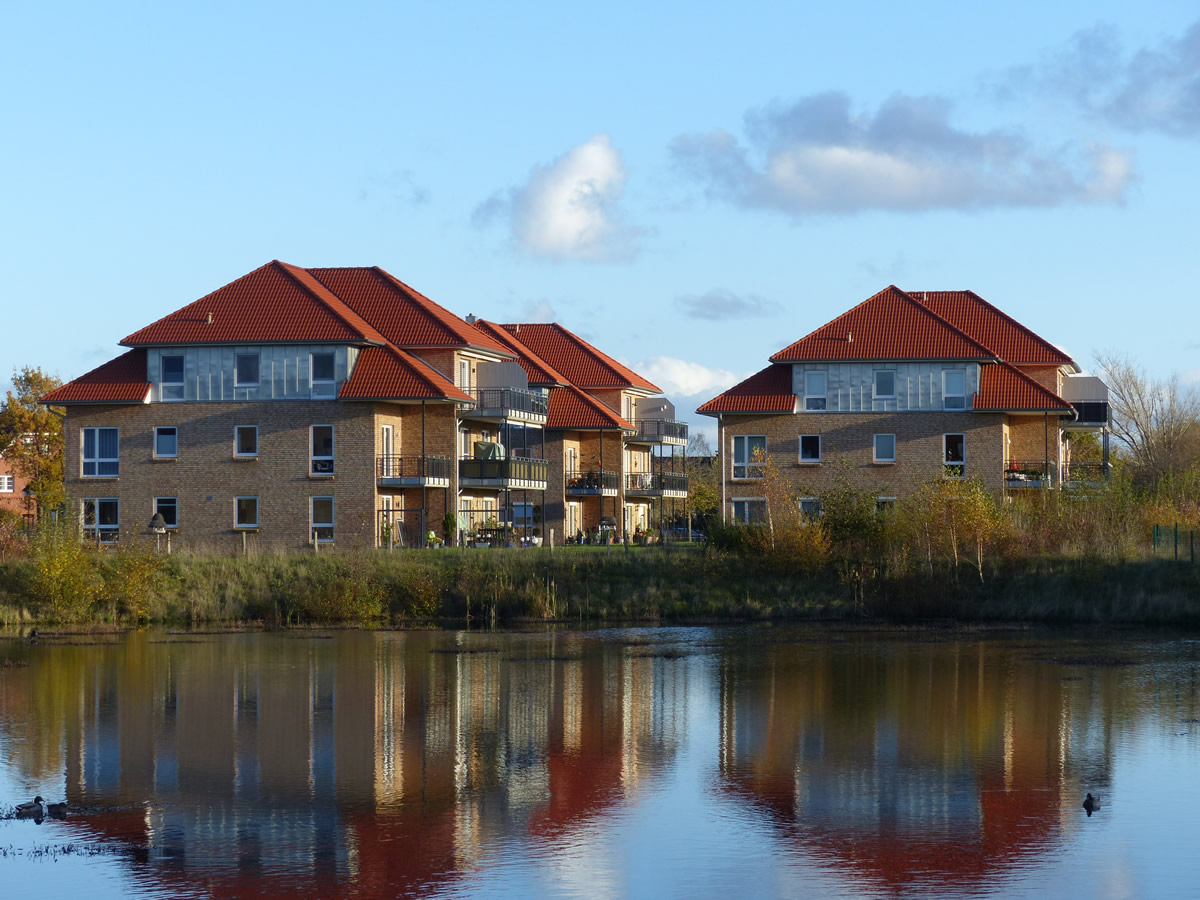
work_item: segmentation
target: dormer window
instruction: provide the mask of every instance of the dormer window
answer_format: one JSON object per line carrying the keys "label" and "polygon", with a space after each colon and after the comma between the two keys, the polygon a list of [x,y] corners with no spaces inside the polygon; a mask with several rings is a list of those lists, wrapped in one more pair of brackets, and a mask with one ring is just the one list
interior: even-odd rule
{"label": "dormer window", "polygon": [[947,410],[962,410],[966,408],[965,399],[965,372],[961,370],[948,370],[943,373],[943,408]]}
{"label": "dormer window", "polygon": [[182,401],[184,397],[184,358],[182,354],[172,354],[160,356],[160,399],[164,401]]}
{"label": "dormer window", "polygon": [[890,400],[895,399],[896,393],[895,385],[896,381],[896,372],[893,370],[879,370],[874,373],[874,399],[879,400]]}
{"label": "dormer window", "polygon": [[333,398],[335,394],[335,354],[331,352],[311,353],[311,398],[316,399],[326,399]]}
{"label": "dormer window", "polygon": [[241,388],[257,388],[259,384],[259,355],[255,353],[240,353],[236,355],[235,386]]}
{"label": "dormer window", "polygon": [[827,409],[827,382],[826,373],[822,371],[811,371],[805,373],[805,409],[809,411],[818,411]]}

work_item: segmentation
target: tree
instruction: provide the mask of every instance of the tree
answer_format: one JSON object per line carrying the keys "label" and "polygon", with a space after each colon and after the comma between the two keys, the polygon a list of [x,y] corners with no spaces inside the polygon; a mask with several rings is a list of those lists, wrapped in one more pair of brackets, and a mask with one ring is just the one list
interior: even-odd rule
{"label": "tree", "polygon": [[1200,393],[1195,388],[1182,385],[1176,373],[1165,380],[1152,379],[1124,355],[1111,351],[1097,355],[1098,363],[1108,386],[1113,435],[1128,452],[1135,479],[1143,483],[1156,482],[1165,476],[1191,469],[1200,459]]}
{"label": "tree", "polygon": [[689,527],[693,514],[703,517],[719,515],[719,489],[720,467],[712,452],[705,435],[699,431],[690,436],[687,448],[688,492],[687,506]]}
{"label": "tree", "polygon": [[12,374],[15,391],[9,391],[0,412],[0,447],[15,472],[28,480],[30,489],[36,502],[39,519],[44,512],[61,506],[65,500],[63,484],[63,452],[64,448],[62,410],[42,406],[41,398],[62,385],[61,380],[42,372],[39,368],[27,366]]}

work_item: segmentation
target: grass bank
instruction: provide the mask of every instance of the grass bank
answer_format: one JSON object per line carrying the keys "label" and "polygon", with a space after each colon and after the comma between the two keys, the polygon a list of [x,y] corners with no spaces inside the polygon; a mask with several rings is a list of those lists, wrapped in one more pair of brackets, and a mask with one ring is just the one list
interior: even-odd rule
{"label": "grass bank", "polygon": [[972,568],[867,576],[830,566],[806,571],[782,561],[699,548],[563,548],[473,551],[370,551],[334,554],[231,556],[181,554],[163,558],[145,550],[81,551],[68,543],[58,557],[52,547],[0,564],[0,617],[4,622],[181,623],[202,624],[260,622],[269,627],[309,624],[405,625],[471,623],[504,625],[523,620],[616,621],[742,621],[763,619],[870,618],[894,621],[945,618],[962,620],[1200,626],[1200,566],[1153,560],[1107,562],[1076,558],[1040,557],[990,569],[982,583]]}

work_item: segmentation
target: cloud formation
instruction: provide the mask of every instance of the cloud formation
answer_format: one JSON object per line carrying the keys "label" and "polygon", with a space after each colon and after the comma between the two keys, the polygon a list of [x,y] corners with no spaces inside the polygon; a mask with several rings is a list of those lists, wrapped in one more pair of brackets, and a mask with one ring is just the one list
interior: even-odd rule
{"label": "cloud formation", "polygon": [[1110,26],[1100,26],[1078,32],[1062,47],[1046,56],[1039,64],[1011,68],[986,85],[1001,99],[1020,98],[1043,91],[1072,97],[1084,110],[1113,126],[1133,132],[1154,131],[1178,137],[1189,137],[1200,134],[1200,21],[1195,22],[1178,38],[1167,39],[1155,47],[1140,48],[1128,56],[1123,52],[1117,30]]}
{"label": "cloud formation", "polygon": [[868,210],[908,211],[938,209],[971,210],[999,207],[1046,207],[1066,204],[1121,201],[1132,174],[1132,160],[1126,153],[1100,145],[1060,147],[1053,152],[1036,151],[1019,135],[998,131],[975,133],[959,130],[950,123],[951,103],[945,98],[892,95],[873,116],[853,114],[847,93],[829,92],[807,96],[789,105],[773,104],[745,115],[746,146],[725,130],[679,136],[670,148],[676,165],[703,184],[709,196],[747,207],[774,210],[797,216],[809,214],[850,214]]}
{"label": "cloud formation", "polygon": [[478,206],[471,217],[475,225],[484,226],[498,219],[508,220],[516,246],[534,255],[561,260],[613,261],[629,259],[636,255],[640,230],[625,224],[619,206],[627,178],[623,160],[606,135],[597,135],[585,143],[573,148],[547,165],[534,167],[526,184],[496,193]]}
{"label": "cloud formation", "polygon": [[676,298],[676,303],[690,318],[712,320],[739,319],[774,315],[782,310],[782,305],[753,294],[741,296],[724,289],[714,289],[699,295],[684,295]]}
{"label": "cloud formation", "polygon": [[638,372],[663,389],[667,396],[676,399],[708,394],[714,395],[741,381],[751,373],[738,374],[724,369],[710,368],[698,363],[667,356],[655,356],[631,364],[631,368]]}

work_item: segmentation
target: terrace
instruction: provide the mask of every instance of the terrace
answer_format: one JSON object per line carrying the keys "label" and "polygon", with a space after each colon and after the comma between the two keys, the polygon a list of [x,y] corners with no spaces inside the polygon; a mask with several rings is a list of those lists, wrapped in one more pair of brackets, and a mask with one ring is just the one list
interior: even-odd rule
{"label": "terrace", "polygon": [[376,468],[377,486],[382,487],[406,487],[413,486],[436,487],[449,487],[454,460],[443,456],[407,456],[385,455],[376,457]]}

